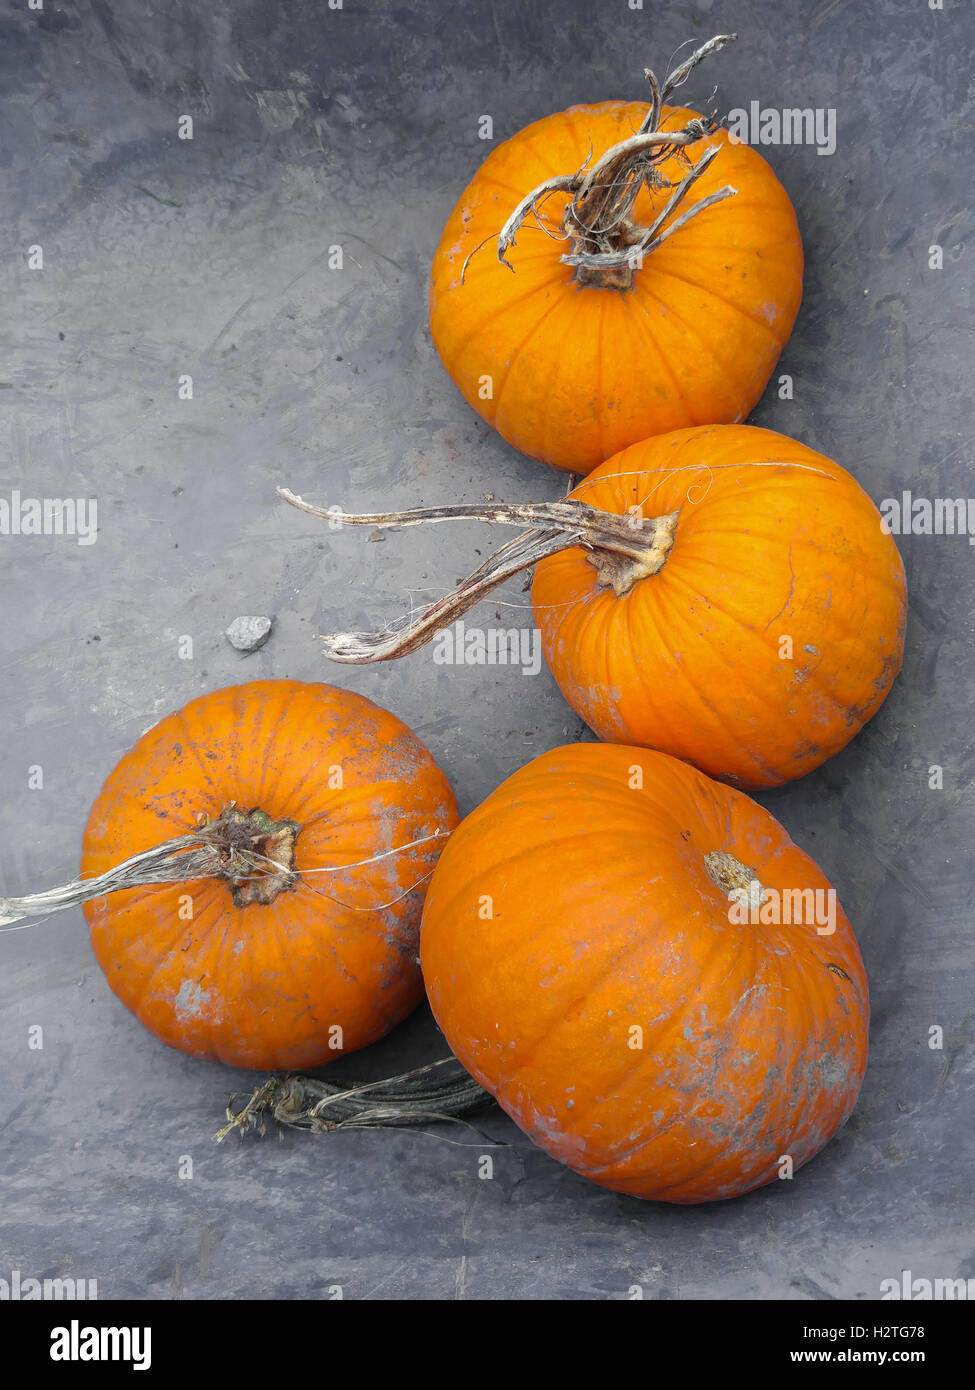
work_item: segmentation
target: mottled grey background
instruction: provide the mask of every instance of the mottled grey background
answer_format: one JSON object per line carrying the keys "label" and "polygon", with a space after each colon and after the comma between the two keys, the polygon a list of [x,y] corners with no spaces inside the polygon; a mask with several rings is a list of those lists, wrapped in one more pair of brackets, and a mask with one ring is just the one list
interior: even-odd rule
{"label": "mottled grey background", "polygon": [[[490,539],[477,525],[393,534],[374,545],[360,532],[334,533],[274,501],[275,483],[348,509],[478,498],[556,497],[564,479],[517,455],[472,414],[441,369],[426,329],[427,269],[445,217],[486,151],[476,124],[488,112],[499,140],[533,119],[575,102],[643,95],[642,66],[663,70],[677,44],[737,27],[742,36],[684,89],[702,103],[717,82],[719,106],[836,107],[839,148],[828,158],[807,146],[764,150],[796,203],[807,254],[804,304],[780,369],[796,378],[792,403],[768,391],[753,417],[841,460],[874,496],[968,496],[971,464],[970,12],[957,0],[932,13],[926,1],[682,0],[460,3],[394,0],[185,2],[6,0],[0,26],[3,248],[0,493],[98,498],[99,541],[1,536],[0,888],[26,892],[74,875],[84,817],[106,774],[147,725],[206,689],[267,675],[346,683],[397,711],[434,750],[467,810],[531,755],[584,735],[547,673],[435,667],[429,653],[361,672],[325,664],[316,635],[338,627],[371,627],[466,572]],[[802,782],[760,798],[825,868],[857,929],[873,988],[872,1058],[859,1106],[843,1134],[793,1180],[731,1203],[684,1210],[603,1193],[535,1150],[497,1110],[484,1123],[500,1140],[493,1182],[475,1176],[480,1152],[421,1135],[286,1136],[211,1144],[228,1091],[251,1078],[186,1058],[152,1039],[106,988],[78,911],[0,938],[2,1164],[0,1275],[96,1277],[103,1298],[315,1297],[341,1283],[348,1298],[621,1298],[636,1283],[652,1298],[876,1298],[885,1276],[975,1276],[972,1209],[973,954],[970,910],[973,748],[970,714],[973,549],[962,536],[900,538],[912,598],[906,666],[882,712],[842,755]],[[375,1075],[438,1055],[443,1045],[422,1013],[350,1069]],[[241,658],[221,634],[238,613],[267,613],[277,622],[267,647]],[[45,1027],[44,1051],[26,1049],[28,1025]],[[327,269],[331,243],[345,246],[345,270]],[[944,246],[944,270],[928,270],[930,244]],[[194,400],[177,399],[180,374],[193,375]],[[28,790],[28,766],[43,766],[44,790]],[[195,119],[192,142],[176,138],[181,114]],[[929,765],[944,766],[944,789],[929,790]],[[43,245],[44,271],[27,269],[33,244]],[[195,659],[177,657],[182,634],[194,637]],[[178,1159],[189,1154],[196,1177],[178,1181]],[[934,1024],[944,1027],[944,1050],[927,1047]],[[524,605],[518,581],[502,597]]]}

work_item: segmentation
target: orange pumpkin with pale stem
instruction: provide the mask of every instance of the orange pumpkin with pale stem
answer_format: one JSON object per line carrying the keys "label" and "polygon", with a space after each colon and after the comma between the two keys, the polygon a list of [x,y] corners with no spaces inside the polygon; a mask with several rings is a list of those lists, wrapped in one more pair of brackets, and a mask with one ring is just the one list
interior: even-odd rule
{"label": "orange pumpkin with pale stem", "polygon": [[[651,194],[644,182],[632,206],[627,205],[630,183],[642,173],[623,155],[607,178],[619,183],[619,209],[579,210],[583,222],[639,228],[652,225],[691,162],[716,153],[674,215],[664,219],[664,232],[692,201],[706,200],[731,187],[736,192],[706,207],[646,253],[637,269],[610,265],[605,271],[565,263],[561,257],[580,245],[579,224],[568,225],[569,191],[551,191],[538,206],[538,222],[525,221],[504,265],[491,244],[525,193],[554,174],[571,174],[640,129],[648,110],[646,103],[611,101],[573,108],[534,122],[491,152],[461,197],[446,225],[433,262],[430,295],[430,331],[444,366],[470,405],[514,447],[559,469],[585,474],[613,453],[648,436],[698,424],[739,422],[758,401],[793,327],[801,299],[803,259],[798,223],[788,196],[762,155],[719,129],[670,154],[652,172],[661,185]],[[690,109],[663,107],[660,130],[675,131],[701,119]]]}
{"label": "orange pumpkin with pale stem", "polygon": [[[904,565],[877,508],[852,476],[832,460],[783,435],[751,427],[726,425],[677,431],[633,445],[596,468],[566,499],[552,503],[476,503],[383,514],[343,514],[344,523],[400,526],[457,517],[527,527],[451,592],[390,633],[332,633],[325,642],[332,660],[355,664],[388,659],[416,650],[515,573],[533,567],[532,604],[544,654],[565,699],[603,741],[657,747],[741,788],[770,788],[809,772],[844,747],[880,707],[901,667],[906,616]],[[313,514],[329,515],[286,492],[288,499]]]}
{"label": "orange pumpkin with pale stem", "polygon": [[[867,1061],[868,989],[857,943],[824,875],[770,815],[746,796],[663,754],[598,743],[557,748],[520,769],[460,824],[440,859],[427,895],[421,933],[422,970],[434,1014],[457,1058],[533,1140],[555,1158],[602,1186],[638,1197],[693,1204],[741,1195],[782,1175],[785,1155],[796,1169],[821,1149],[851,1113]],[[750,883],[764,921],[740,897]]]}
{"label": "orange pumpkin with pale stem", "polygon": [[398,718],[360,695],[321,684],[271,679],[204,694],[148,731],[110,774],[91,811],[84,837],[81,878],[98,876],[127,858],[208,825],[220,876],[144,885],[85,903],[95,956],[115,992],[157,1038],[195,1056],[255,1069],[314,1068],[381,1038],[417,1005],[423,993],[417,959],[419,920],[426,883],[458,814],[453,792],[426,748]]}
{"label": "orange pumpkin with pale stem", "polygon": [[747,789],[774,786],[810,771],[845,746],[880,706],[901,666],[906,616],[904,565],[875,505],[851,475],[827,457],[777,433],[742,425],[679,431],[632,446],[602,464],[571,495],[601,511],[658,519],[653,538],[640,559],[571,548],[543,559],[536,567],[531,597],[545,656],[567,701],[602,740],[654,746]]}

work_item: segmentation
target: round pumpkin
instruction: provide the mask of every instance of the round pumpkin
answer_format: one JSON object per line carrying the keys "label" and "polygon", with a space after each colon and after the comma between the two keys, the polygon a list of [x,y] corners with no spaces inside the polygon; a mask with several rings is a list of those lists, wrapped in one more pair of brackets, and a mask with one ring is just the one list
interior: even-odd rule
{"label": "round pumpkin", "polygon": [[875,505],[851,475],[828,458],[783,435],[744,425],[681,430],[631,446],[599,466],[570,496],[604,512],[659,520],[643,560],[573,547],[544,559],[536,566],[531,601],[546,657],[565,699],[603,741],[656,747],[745,788],[768,788],[804,774],[844,747],[879,708],[901,666],[906,615],[904,565]]}
{"label": "round pumpkin", "polygon": [[381,1038],[423,998],[417,955],[420,912],[427,881],[458,814],[451,787],[425,747],[400,719],[358,694],[321,684],[269,679],[205,694],[151,728],[110,774],[91,811],[84,835],[81,878],[98,876],[131,856],[206,826],[225,850],[226,876],[143,885],[85,903],[94,953],[112,989],[149,1030],[168,1044],[194,1056],[254,1069],[314,1068]]}
{"label": "round pumpkin", "polygon": [[460,824],[439,861],[425,903],[421,935],[422,970],[433,1013],[458,1059],[525,1132],[550,1155],[599,1185],[635,1196],[679,1204],[735,1197],[798,1169],[827,1143],[855,1104],[867,1061],[868,990],[857,942],[825,876],[768,813],[746,796],[661,753],[592,743],[557,748],[517,771]]}
{"label": "round pumpkin", "polygon": [[[536,121],[491,151],[450,215],[433,261],[430,292],[430,331],[445,368],[470,405],[515,448],[557,468],[584,474],[615,452],[648,436],[698,424],[740,422],[758,401],[793,327],[801,299],[803,255],[796,217],[787,193],[761,155],[720,128],[669,154],[652,172],[659,185],[650,193],[645,180],[624,224],[649,226],[663,210],[689,166],[716,152],[684,200],[664,221],[665,230],[694,203],[736,190],[681,224],[636,265],[601,272],[564,262],[578,240],[567,231],[571,195],[556,189],[537,204],[538,220],[527,218],[502,264],[496,251],[498,234],[524,195],[552,175],[570,175],[640,129],[649,109],[645,103],[609,101],[575,107]],[[682,107],[663,107],[659,128],[668,133],[701,121],[697,113]],[[621,198],[627,199],[626,178],[620,178]]]}

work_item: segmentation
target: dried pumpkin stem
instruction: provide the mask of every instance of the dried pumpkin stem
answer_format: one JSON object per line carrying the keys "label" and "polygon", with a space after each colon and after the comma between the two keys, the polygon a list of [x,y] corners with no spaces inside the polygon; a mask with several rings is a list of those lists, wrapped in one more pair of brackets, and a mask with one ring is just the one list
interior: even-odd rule
{"label": "dried pumpkin stem", "polygon": [[274,1076],[256,1088],[240,1110],[233,1109],[238,1097],[232,1096],[226,1110],[228,1122],[214,1137],[218,1143],[235,1129],[242,1133],[254,1127],[263,1133],[268,1117],[283,1126],[323,1133],[350,1128],[410,1127],[434,1121],[455,1120],[486,1105],[492,1099],[453,1056],[397,1076],[375,1082],[343,1084],[301,1075]]}
{"label": "dried pumpkin stem", "polygon": [[[688,58],[668,75],[660,92],[656,115],[659,120],[659,107],[675,88],[683,84],[697,65],[712,54],[718,52],[728,43],[737,40],[737,34],[717,35],[692,52]],[[646,75],[652,87],[657,87],[652,73],[647,70]]]}
{"label": "dried pumpkin stem", "polygon": [[711,880],[726,896],[736,892],[745,891],[759,903],[765,891],[754,870],[725,851],[712,851],[704,855],[705,868]]}
{"label": "dried pumpkin stem", "polygon": [[185,881],[213,874],[218,860],[214,850],[198,833],[172,839],[159,846],[131,857],[101,875],[22,897],[0,897],[0,927],[29,917],[42,916],[79,905],[87,901],[138,886]]}
{"label": "dried pumpkin stem", "polygon": [[661,569],[671,548],[679,515],[676,511],[651,519],[634,512],[625,516],[596,509],[576,499],[530,504],[461,504],[391,513],[341,514],[313,506],[287,489],[278,488],[279,495],[290,504],[310,514],[356,526],[410,526],[457,519],[531,527],[486,560],[453,591],[424,609],[395,632],[330,634],[323,640],[330,659],[347,664],[365,664],[407,655],[425,645],[438,630],[448,626],[506,580],[564,549],[582,547],[598,573],[598,582],[622,597],[640,579],[652,576]]}
{"label": "dried pumpkin stem", "polygon": [[691,167],[686,177],[677,187],[665,206],[640,239],[619,253],[606,252],[596,255],[580,253],[566,255],[561,258],[565,264],[608,268],[625,266],[653,250],[700,212],[733,194],[736,190],[727,186],[701,200],[665,227],[667,220],[683,200],[692,186],[719,153],[719,148],[713,147],[705,152],[700,161]]}
{"label": "dried pumpkin stem", "polygon": [[[297,886],[302,877],[294,868],[294,844],[301,827],[292,821],[274,821],[261,810],[243,812],[231,803],[214,821],[207,821],[196,831],[171,839],[158,846],[135,855],[99,875],[26,896],[0,898],[0,928],[60,911],[118,892],[154,884],[181,883],[210,877],[228,883],[235,905],[241,909],[252,903],[269,904],[282,892]],[[376,862],[387,856],[442,837],[450,832],[441,830],[356,863],[305,869],[302,873],[336,873]]]}
{"label": "dried pumpkin stem", "polygon": [[229,883],[237,907],[253,902],[267,903],[298,880],[293,871],[293,845],[299,827],[291,821],[275,822],[259,809],[244,813],[231,803],[216,820],[204,822],[199,829],[135,855],[99,875],[22,897],[0,897],[0,928],[24,919],[44,916],[120,891],[156,884],[186,882],[203,878],[217,878]]}
{"label": "dried pumpkin stem", "polygon": [[552,527],[585,538],[572,540],[573,544],[591,542],[640,559],[646,550],[646,541],[638,538],[657,523],[632,513],[624,516],[606,512],[574,499],[532,503],[487,503],[457,504],[384,513],[349,513],[326,510],[309,503],[288,489],[277,488],[278,495],[300,510],[342,525],[383,527],[387,526],[406,527],[449,520],[473,520],[493,524],[532,526],[536,528]]}
{"label": "dried pumpkin stem", "polygon": [[[570,250],[560,258],[564,264],[575,268],[577,284],[627,290],[641,261],[671,235],[708,208],[738,192],[729,184],[705,197],[668,223],[679,204],[719,151],[711,148],[696,165],[689,162],[684,149],[713,133],[718,125],[712,115],[695,118],[679,129],[659,129],[665,97],[684,82],[698,63],[736,38],[735,34],[717,35],[696,50],[660,84],[651,69],[644,72],[651,89],[651,105],[639,131],[616,144],[599,157],[595,164],[572,175],[554,175],[539,184],[519,202],[497,236],[498,261],[514,270],[506,257],[526,219],[533,214],[537,220],[542,202],[553,193],[570,194],[562,219],[561,233],[570,241]],[[648,228],[635,225],[629,215],[643,187],[653,196],[664,188],[674,188],[673,194]],[[677,154],[687,166],[687,173],[675,187],[659,171],[659,166]]]}

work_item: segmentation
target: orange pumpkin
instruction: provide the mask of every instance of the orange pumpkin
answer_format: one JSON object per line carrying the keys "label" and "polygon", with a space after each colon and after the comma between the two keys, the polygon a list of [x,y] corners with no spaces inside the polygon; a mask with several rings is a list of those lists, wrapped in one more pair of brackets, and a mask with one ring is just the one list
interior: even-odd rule
{"label": "orange pumpkin", "polygon": [[[470,405],[514,447],[557,468],[585,474],[611,454],[648,436],[698,424],[739,422],[758,401],[793,327],[801,298],[803,259],[800,235],[790,199],[763,157],[719,128],[674,148],[649,170],[624,151],[607,174],[577,194],[557,188],[535,204],[538,219],[525,220],[503,264],[491,245],[523,195],[554,175],[571,175],[640,130],[649,110],[645,103],[610,101],[571,109],[536,121],[492,151],[464,192],[447,222],[432,265],[429,314],[432,336],[445,368]],[[580,246],[610,245],[617,228],[624,234],[624,253],[659,218],[690,162],[707,164],[694,183],[691,195],[662,220],[664,239],[647,250],[637,268],[610,262],[605,270],[571,263]],[[658,128],[663,132],[708,130],[695,111],[664,106]],[[678,226],[689,203],[715,201]],[[594,239],[583,230],[599,224],[615,229]],[[605,187],[618,188],[618,196],[607,211]],[[586,210],[596,194],[604,200],[596,210]]]}
{"label": "orange pumpkin", "polygon": [[686,1204],[735,1197],[796,1170],[826,1144],[854,1106],[867,1061],[868,990],[857,942],[826,878],[768,813],[744,795],[663,754],[592,743],[557,748],[517,771],[460,824],[439,861],[426,900],[420,937],[423,973],[432,1010],[457,1058],[527,1134],[550,1155],[602,1186],[638,1197]]}
{"label": "orange pumpkin", "polygon": [[[843,748],[882,704],[901,666],[906,616],[905,576],[899,553],[873,502],[843,467],[793,440],[767,430],[728,425],[677,431],[629,447],[593,471],[565,500],[553,503],[456,505],[382,514],[342,514],[346,524],[384,526],[463,518],[530,527],[484,563],[457,588],[393,631],[369,634],[338,632],[325,638],[328,654],[337,662],[357,664],[399,657],[423,645],[506,579],[533,566],[532,603],[544,654],[566,700],[602,740],[660,748],[742,788],[769,788],[803,775]],[[288,501],[315,515],[330,515],[285,491]]]}
{"label": "orange pumpkin", "polygon": [[156,1037],[190,1054],[246,1068],[314,1068],[376,1040],[404,1018],[423,997],[417,958],[419,918],[427,880],[458,814],[453,792],[426,748],[398,718],[358,694],[320,684],[271,679],[223,689],[196,699],[149,730],[111,773],[92,808],[83,840],[82,879],[100,875],[122,860],[204,826],[221,864],[216,876],[140,886],[90,901],[84,907],[96,956],[114,992]]}
{"label": "orange pumpkin", "polygon": [[541,561],[536,567],[531,597],[545,656],[567,701],[601,739],[656,747],[745,788],[771,787],[804,774],[841,749],[879,708],[901,666],[906,615],[904,566],[873,502],[849,473],[831,460],[784,436],[743,425],[680,431],[632,446],[601,465],[571,495],[602,512],[660,518],[643,559],[569,549]]}

